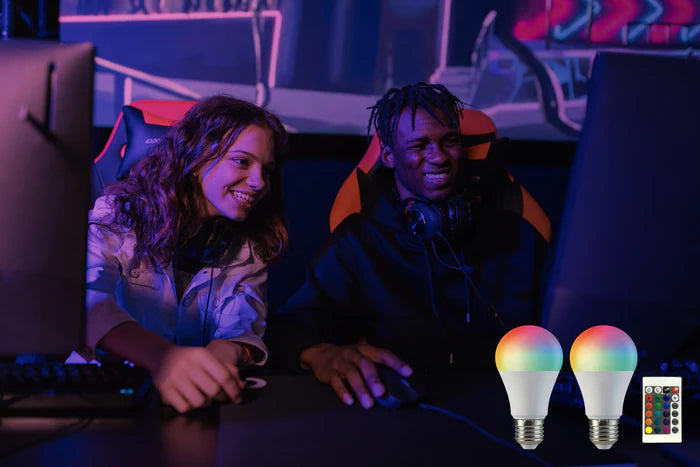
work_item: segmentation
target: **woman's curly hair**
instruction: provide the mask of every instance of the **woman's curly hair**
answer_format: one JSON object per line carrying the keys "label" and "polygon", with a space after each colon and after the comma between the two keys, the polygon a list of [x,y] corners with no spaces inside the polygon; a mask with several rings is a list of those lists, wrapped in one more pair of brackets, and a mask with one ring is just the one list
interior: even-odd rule
{"label": "woman's curly hair", "polygon": [[105,193],[111,208],[111,216],[93,223],[114,231],[132,230],[136,235],[136,245],[130,268],[137,267],[146,259],[158,270],[172,261],[175,251],[202,229],[207,202],[197,175],[207,163],[222,158],[244,129],[252,124],[271,130],[274,141],[274,170],[270,177],[270,190],[253,210],[245,221],[234,223],[241,239],[251,239],[255,247],[255,253],[263,262],[269,262],[279,257],[287,249],[288,237],[282,197],[281,170],[287,150],[287,132],[275,115],[251,103],[228,96],[219,95],[205,99],[195,105],[184,118],[173,125],[149,155],[133,165],[127,178],[105,187]]}

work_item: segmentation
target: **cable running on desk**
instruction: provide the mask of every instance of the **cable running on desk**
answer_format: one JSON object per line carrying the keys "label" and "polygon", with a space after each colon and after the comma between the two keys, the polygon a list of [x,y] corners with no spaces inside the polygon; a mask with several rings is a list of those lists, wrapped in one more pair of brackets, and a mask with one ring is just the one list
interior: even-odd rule
{"label": "cable running on desk", "polygon": [[554,466],[538,456],[521,448],[521,447],[500,438],[483,429],[467,418],[443,408],[419,402],[418,407],[424,409],[439,412],[454,418],[466,424],[489,439],[493,441],[516,451],[541,464],[548,467],[554,467]]}

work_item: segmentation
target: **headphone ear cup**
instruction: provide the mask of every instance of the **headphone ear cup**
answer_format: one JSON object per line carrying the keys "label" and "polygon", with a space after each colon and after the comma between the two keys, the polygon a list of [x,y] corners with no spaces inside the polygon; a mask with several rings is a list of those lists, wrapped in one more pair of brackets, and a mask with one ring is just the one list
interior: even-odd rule
{"label": "headphone ear cup", "polygon": [[213,265],[226,254],[233,240],[235,233],[226,220],[218,218],[215,218],[211,227],[211,232],[205,244],[202,252],[200,261],[206,265]]}
{"label": "headphone ear cup", "polygon": [[473,228],[472,219],[471,204],[464,196],[457,196],[459,197],[447,201],[447,217],[446,221],[447,225],[447,231],[455,238],[462,238],[467,235],[469,235]]}
{"label": "headphone ear cup", "polygon": [[418,236],[425,241],[431,241],[436,237],[437,233],[442,231],[443,223],[443,216],[439,209],[434,205],[416,201],[411,204],[406,210],[408,218],[408,228],[412,235]]}
{"label": "headphone ear cup", "polygon": [[450,199],[445,202],[445,210],[444,223],[445,223],[443,231],[451,236],[455,236],[459,234],[460,229],[461,225],[461,212],[459,202],[452,199]]}

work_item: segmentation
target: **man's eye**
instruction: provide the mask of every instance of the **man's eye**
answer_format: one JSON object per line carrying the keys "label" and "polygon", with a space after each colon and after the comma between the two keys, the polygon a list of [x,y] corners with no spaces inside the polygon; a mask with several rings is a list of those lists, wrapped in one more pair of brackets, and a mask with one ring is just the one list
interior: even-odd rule
{"label": "man's eye", "polygon": [[416,151],[424,150],[425,146],[424,144],[420,144],[418,145],[414,145],[409,147],[409,150]]}
{"label": "man's eye", "polygon": [[448,138],[446,142],[449,145],[454,145],[461,144],[460,138],[456,137],[450,137],[452,138]]}

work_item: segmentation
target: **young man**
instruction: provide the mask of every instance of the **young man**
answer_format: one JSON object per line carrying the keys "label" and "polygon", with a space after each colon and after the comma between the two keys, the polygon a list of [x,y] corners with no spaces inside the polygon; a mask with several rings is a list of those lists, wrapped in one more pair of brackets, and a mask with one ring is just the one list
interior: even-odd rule
{"label": "young man", "polygon": [[372,109],[370,120],[380,138],[382,167],[368,180],[361,180],[362,211],[343,220],[313,262],[305,284],[279,312],[270,325],[268,340],[273,358],[284,365],[311,370],[321,382],[331,384],[340,399],[351,405],[356,397],[365,409],[386,390],[378,377],[375,363],[382,363],[408,377],[414,370],[423,373],[435,368],[492,365],[498,339],[512,327],[532,322],[536,309],[535,231],[518,215],[504,208],[504,195],[514,186],[503,167],[487,185],[477,188],[469,179],[462,150],[460,127],[462,103],[443,86],[420,83],[388,91]]}

